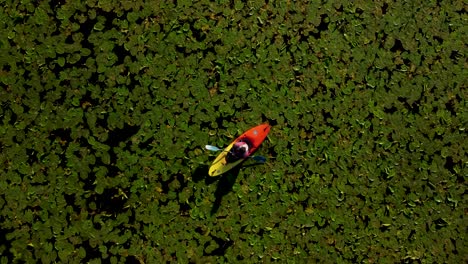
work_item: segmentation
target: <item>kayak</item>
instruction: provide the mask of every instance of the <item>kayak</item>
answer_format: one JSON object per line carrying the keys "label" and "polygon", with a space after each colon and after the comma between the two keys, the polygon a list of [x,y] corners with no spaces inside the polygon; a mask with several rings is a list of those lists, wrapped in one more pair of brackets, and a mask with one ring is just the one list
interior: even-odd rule
{"label": "kayak", "polygon": [[[209,170],[209,176],[217,176],[222,174],[230,170],[239,164],[255,152],[260,146],[267,136],[270,130],[270,125],[266,124],[261,125],[257,126],[250,129],[237,138],[222,151],[217,157],[212,164]],[[249,151],[246,157],[230,162],[228,162],[228,155],[234,145],[240,141],[248,142],[249,147]]]}

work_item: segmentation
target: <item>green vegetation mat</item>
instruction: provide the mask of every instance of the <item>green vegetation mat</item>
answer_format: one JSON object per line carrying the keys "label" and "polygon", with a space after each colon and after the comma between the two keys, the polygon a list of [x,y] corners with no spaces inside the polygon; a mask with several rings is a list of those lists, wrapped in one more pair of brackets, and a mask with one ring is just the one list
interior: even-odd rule
{"label": "green vegetation mat", "polygon": [[[465,1],[231,1],[118,1],[103,0],[5,1],[0,6],[0,84],[0,117],[0,263],[234,263],[238,262],[323,263],[468,263],[467,152],[468,97],[467,80],[467,9]],[[216,155],[203,149],[206,144],[225,146],[248,128],[267,122],[273,126],[269,136],[257,153],[268,157],[265,165],[249,160],[232,172],[217,178],[207,177],[207,170]]]}

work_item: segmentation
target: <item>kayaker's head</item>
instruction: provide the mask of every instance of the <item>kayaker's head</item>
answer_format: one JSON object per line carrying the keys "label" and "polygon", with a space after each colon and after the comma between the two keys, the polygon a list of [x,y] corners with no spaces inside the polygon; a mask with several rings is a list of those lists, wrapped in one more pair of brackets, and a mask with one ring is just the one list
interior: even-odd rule
{"label": "kayaker's head", "polygon": [[235,143],[234,148],[235,153],[239,155],[240,157],[244,157],[248,155],[248,150],[249,148],[247,143],[245,142],[240,141],[240,142]]}

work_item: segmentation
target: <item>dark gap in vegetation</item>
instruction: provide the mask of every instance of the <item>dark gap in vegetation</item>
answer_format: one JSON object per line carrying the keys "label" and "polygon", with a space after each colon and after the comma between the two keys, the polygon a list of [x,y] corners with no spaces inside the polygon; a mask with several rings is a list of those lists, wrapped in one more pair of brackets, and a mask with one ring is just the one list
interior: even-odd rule
{"label": "dark gap in vegetation", "polygon": [[321,17],[321,21],[319,25],[317,27],[318,33],[318,37],[315,38],[320,38],[321,34],[321,32],[327,31],[329,30],[328,25],[329,27],[329,18],[327,14],[321,14],[320,17]]}
{"label": "dark gap in vegetation", "polygon": [[396,51],[402,52],[407,51],[404,48],[402,43],[401,40],[397,39],[395,39],[393,47],[389,50],[392,52],[398,52]]}
{"label": "dark gap in vegetation", "polygon": [[[114,28],[113,24],[113,20],[119,18],[116,13],[106,11],[101,8],[95,8],[96,12],[96,18],[94,21],[98,20],[99,16],[100,17],[104,18],[104,22],[102,31],[108,31]],[[94,29],[95,24],[94,22],[93,27]]]}
{"label": "dark gap in vegetation", "polygon": [[344,231],[344,225],[343,224],[339,224],[337,228],[336,229],[337,232],[339,233],[343,233]]}
{"label": "dark gap in vegetation", "polygon": [[[223,126],[223,122],[224,118],[221,116],[217,116],[219,117],[216,117],[215,121],[218,127],[218,129],[224,129],[225,127]],[[209,122],[203,122],[207,125],[209,126],[207,127],[211,127],[210,125],[212,124]]]}
{"label": "dark gap in vegetation", "polygon": [[13,125],[17,122],[18,118],[18,117],[15,112],[11,110],[11,107],[10,109],[10,113],[11,113],[9,122],[8,124],[12,126],[15,126]]}
{"label": "dark gap in vegetation", "polygon": [[276,152],[274,148],[270,148],[269,151],[269,153],[268,154],[273,157],[277,157],[278,155],[278,153]]}
{"label": "dark gap in vegetation", "polygon": [[125,68],[124,74],[127,74],[128,81],[128,85],[121,85],[126,87],[131,94],[136,86],[137,88],[140,84],[140,82],[135,79],[136,75],[141,73],[139,72],[135,74],[135,73],[128,74],[127,68]]}
{"label": "dark gap in vegetation", "polygon": [[278,123],[276,120],[269,118],[263,113],[261,114],[262,118],[262,123],[267,123],[271,125],[271,126],[275,126],[279,124]]}
{"label": "dark gap in vegetation", "polygon": [[53,142],[56,140],[57,140],[60,142],[68,142],[66,143],[72,142],[71,133],[71,129],[69,128],[61,128],[53,130],[49,133],[48,139]]}
{"label": "dark gap in vegetation", "polygon": [[169,185],[172,180],[171,179],[164,181],[165,180],[161,180],[162,190],[162,191],[164,194],[168,194],[170,189]]}
{"label": "dark gap in vegetation", "polygon": [[175,182],[177,186],[177,181],[179,186],[174,189],[173,191],[180,192],[188,185],[188,181],[186,181],[184,175],[180,173],[178,173],[174,179],[173,182]]}
{"label": "dark gap in vegetation", "polygon": [[404,97],[398,96],[397,99],[399,102],[403,103],[403,106],[413,114],[419,114],[419,103],[416,101],[411,104],[409,104],[406,97]]}
{"label": "dark gap in vegetation", "polygon": [[323,82],[320,82],[315,90],[314,88],[313,91],[313,92],[310,97],[314,97],[322,95],[326,96],[328,92],[327,87]]}
{"label": "dark gap in vegetation", "polygon": [[452,61],[454,63],[459,63],[459,60],[463,58],[463,54],[461,53],[457,50],[452,50],[452,51],[449,57]]}
{"label": "dark gap in vegetation", "polygon": [[97,230],[101,230],[103,227],[102,223],[95,218],[94,218],[92,222],[93,226],[94,229]]}
{"label": "dark gap in vegetation", "polygon": [[124,45],[114,45],[113,50],[112,50],[117,57],[117,62],[116,60],[115,65],[119,65],[124,64],[126,56],[127,57],[133,58],[130,52],[125,49]]}
{"label": "dark gap in vegetation", "polygon": [[96,209],[97,213],[101,213],[104,212],[117,215],[118,214],[123,212],[124,211],[125,201],[119,194],[118,190],[115,188],[105,188],[102,194],[99,194],[95,193],[93,197],[93,202],[94,201],[96,205]]}
{"label": "dark gap in vegetation", "polygon": [[26,152],[26,153],[28,157],[27,163],[32,165],[33,164],[38,162],[39,160],[35,154],[35,149],[29,148],[25,148]]}
{"label": "dark gap in vegetation", "polygon": [[411,230],[410,234],[408,236],[407,240],[409,241],[413,241],[415,238],[416,231],[414,229],[412,230]]}
{"label": "dark gap in vegetation", "polygon": [[[140,228],[140,223],[136,221],[136,216],[134,210],[127,210],[130,212],[126,215],[128,215],[128,219],[127,223],[124,223],[126,232],[127,231],[129,231],[133,234],[139,234],[139,238],[143,240],[146,240],[144,235],[141,234],[138,229]],[[126,209],[125,211],[127,211]]]}
{"label": "dark gap in vegetation", "polygon": [[406,186],[402,187],[404,188],[404,192],[406,196],[410,194],[411,192],[411,188],[410,188]]}
{"label": "dark gap in vegetation", "polygon": [[409,108],[412,113],[415,114],[419,114],[420,112],[420,105],[421,105],[420,103],[421,99],[419,99],[415,101],[410,105],[408,104],[410,108]]}
{"label": "dark gap in vegetation", "polygon": [[261,238],[264,234],[265,232],[265,229],[262,228],[261,227],[257,233]]}
{"label": "dark gap in vegetation", "polygon": [[389,226],[385,225],[381,225],[379,229],[382,233],[383,232],[389,231]]}
{"label": "dark gap in vegetation", "polygon": [[360,193],[355,196],[360,199],[362,202],[366,202],[366,197],[362,194]]}
{"label": "dark gap in vegetation", "polygon": [[393,105],[389,108],[385,107],[384,108],[384,112],[388,114],[392,114],[396,112],[397,111],[399,110]]}
{"label": "dark gap in vegetation", "polygon": [[[290,52],[291,45],[290,42],[291,37],[287,34],[283,34],[281,37],[283,38],[283,42],[286,47],[285,46],[286,50],[286,51]],[[293,56],[290,57],[293,58]]]}
{"label": "dark gap in vegetation", "polygon": [[[2,248],[0,249],[0,253],[2,257],[2,259],[5,258],[6,262],[4,263],[13,263],[12,259],[14,258],[13,254],[10,249],[14,248],[13,247],[12,242],[16,242],[16,240],[14,239],[7,239],[8,235],[13,233],[17,230],[13,228],[4,228],[2,224],[2,227],[0,229],[0,244]],[[4,223],[5,223],[9,220],[6,220],[2,215],[0,218],[0,223]],[[1,208],[2,210],[3,212],[3,208]]]}
{"label": "dark gap in vegetation", "polygon": [[203,254],[206,256],[223,256],[228,248],[234,244],[234,242],[230,240],[224,240],[215,236],[211,235],[209,236],[218,244],[218,248],[214,249],[211,253],[207,254]]}
{"label": "dark gap in vegetation", "polygon": [[386,196],[392,196],[393,194],[393,193],[390,187],[388,185],[385,192]]}
{"label": "dark gap in vegetation", "polygon": [[107,175],[111,177],[115,177],[118,176],[121,171],[116,165],[117,161],[117,156],[113,148],[111,148],[108,152],[110,157],[110,161],[109,164],[105,164],[103,163],[100,161],[102,164],[102,166],[106,167],[107,171]]}
{"label": "dark gap in vegetation", "polygon": [[341,5],[337,8],[334,9],[338,12],[336,13],[342,13],[344,10],[344,8],[342,4],[339,4]]}
{"label": "dark gap in vegetation", "polygon": [[156,139],[153,137],[148,138],[146,141],[143,141],[138,144],[138,148],[144,150],[150,150],[154,148],[149,146],[151,145],[150,144],[154,142]]}
{"label": "dark gap in vegetation", "polygon": [[224,45],[222,41],[219,38],[218,40],[211,42],[207,45],[205,49],[202,50],[203,56],[203,57],[207,57],[210,52],[215,55],[218,53],[215,50],[215,48],[217,45],[222,46]]}
{"label": "dark gap in vegetation", "polygon": [[[96,18],[92,19],[87,19],[83,22],[78,21],[73,17],[70,18],[70,21],[80,25],[79,33],[83,34],[83,38],[81,42],[82,48],[86,48],[92,51],[95,49],[95,45],[93,43],[89,42],[89,38],[100,15],[104,21],[104,27],[103,31],[108,30],[113,28],[113,21],[115,17],[116,19],[116,14],[111,12],[107,12],[99,8],[96,8]],[[73,43],[72,34],[66,38]],[[88,16],[88,14],[83,14],[84,16]],[[85,61],[87,58],[81,58]]]}
{"label": "dark gap in vegetation", "polygon": [[[205,178],[205,179],[209,179],[206,177],[208,174],[208,165],[200,165],[202,166],[198,166],[192,174],[192,180],[193,178],[194,182],[198,182]],[[189,196],[189,201],[190,203],[194,202],[194,196],[193,194],[190,198]],[[210,177],[213,178],[215,177]]]}
{"label": "dark gap in vegetation", "polygon": [[441,37],[437,36],[433,36],[433,40],[437,41],[438,44],[441,45],[443,44],[443,39]]}
{"label": "dark gap in vegetation", "polygon": [[[209,128],[214,128],[211,126],[212,122],[208,121],[203,121],[201,122],[200,123],[200,127]],[[219,130],[219,127],[218,128]]]}
{"label": "dark gap in vegetation", "polygon": [[[91,29],[90,28],[88,33],[88,30],[84,30],[83,36],[84,34],[83,41],[82,39],[81,44],[82,48],[84,48],[89,49],[94,55],[94,50],[95,46],[89,41],[89,37],[91,33]],[[87,22],[84,24],[81,25],[85,25]],[[90,57],[86,57],[86,59],[88,58]],[[87,29],[87,27],[84,28]],[[82,30],[81,32],[83,32]],[[82,27],[83,29],[83,26]]]}
{"label": "dark gap in vegetation", "polygon": [[[94,188],[94,183],[96,179],[95,174],[92,172],[87,172],[86,176],[87,177],[83,179],[83,177],[84,175],[80,177],[82,183],[84,183],[83,188],[84,192],[89,192],[91,193],[88,198],[88,199],[92,199],[91,198],[94,192],[95,186]],[[88,209],[89,207],[89,203],[92,200],[88,200]]]}
{"label": "dark gap in vegetation", "polygon": [[75,43],[74,39],[73,38],[73,34],[68,35],[65,39],[65,44],[69,44],[70,45]]}
{"label": "dark gap in vegetation", "polygon": [[195,228],[195,232],[200,233],[198,234],[203,234],[204,233],[202,228],[199,226]]}
{"label": "dark gap in vegetation", "polygon": [[358,8],[355,9],[355,14],[359,15],[358,16],[358,17],[364,13],[364,10],[358,7]]}
{"label": "dark gap in vegetation", "polygon": [[328,120],[331,119],[332,119],[331,113],[323,109],[321,110],[323,118],[325,122],[329,123]]}
{"label": "dark gap in vegetation", "polygon": [[[456,245],[458,244],[456,239],[458,238],[450,237],[450,241],[452,244],[452,251],[450,251],[454,254],[458,255],[459,254],[459,250],[458,252],[457,247]],[[463,248],[462,249],[463,251]]]}
{"label": "dark gap in vegetation", "polygon": [[190,24],[190,31],[192,32],[192,36],[194,37],[197,42],[202,42],[206,40],[207,35],[200,29],[196,29],[194,25],[195,25],[194,21],[190,21],[189,26]]}
{"label": "dark gap in vegetation", "polygon": [[66,0],[53,0],[55,1],[50,1],[49,4],[50,8],[54,11],[55,14],[57,10],[57,9],[61,8],[65,3],[66,5]]}
{"label": "dark gap in vegetation", "polygon": [[[302,163],[302,160],[298,159],[295,159],[291,160],[291,166],[296,166],[301,163]],[[296,189],[295,187],[294,189]]]}
{"label": "dark gap in vegetation", "polygon": [[385,2],[384,2],[381,8],[381,11],[384,16],[387,12],[388,8],[388,4]]}
{"label": "dark gap in vegetation", "polygon": [[365,216],[361,217],[361,221],[363,222],[364,226],[364,228],[367,228],[369,224],[370,220],[369,216],[367,215],[363,215]]}
{"label": "dark gap in vegetation", "polygon": [[426,188],[427,186],[430,190],[434,191],[436,190],[436,186],[428,179],[424,179],[427,183],[426,184]]}
{"label": "dark gap in vegetation", "polygon": [[411,60],[406,58],[403,59],[403,64],[397,66],[399,67],[396,68],[401,69],[403,65],[408,66],[412,65],[411,64]]}
{"label": "dark gap in vegetation", "polygon": [[[445,106],[447,110],[451,113],[451,115],[455,117],[457,114],[457,112],[455,108],[456,102],[455,104],[455,99],[450,99],[446,104],[445,102]],[[459,101],[461,101],[460,99]],[[458,98],[458,95],[457,96]]]}
{"label": "dark gap in vegetation", "polygon": [[[442,134],[439,135],[438,133],[434,133],[433,140],[442,140],[444,139],[444,135]],[[431,128],[435,128],[435,126],[431,126]]]}
{"label": "dark gap in vegetation", "polygon": [[210,77],[214,75],[214,78],[213,79],[215,83],[219,83],[221,80],[220,74],[219,71],[213,71],[215,72],[208,78],[212,79],[212,77]]}
{"label": "dark gap in vegetation", "polygon": [[[100,103],[97,99],[93,99],[91,95],[91,91],[87,90],[86,90],[85,94],[81,97],[80,102],[80,107],[81,105],[84,109],[88,103],[90,103],[92,107],[93,106],[99,105]],[[96,124],[98,124],[98,121],[96,121]]]}
{"label": "dark gap in vegetation", "polygon": [[[1,69],[5,72],[10,72],[11,70],[11,65],[9,64],[6,64],[2,65],[3,69]],[[14,45],[9,45],[12,46],[14,47]]]}
{"label": "dark gap in vegetation", "polygon": [[334,124],[333,123],[334,120],[330,112],[326,111],[327,110],[322,109],[322,115],[327,126],[333,128],[335,132],[336,131],[339,131],[340,127]]}
{"label": "dark gap in vegetation", "polygon": [[76,205],[76,195],[74,194],[68,194],[64,193],[63,195],[67,205],[71,206],[73,209],[73,210],[77,215],[80,214],[81,209],[80,207]]}
{"label": "dark gap in vegetation", "polygon": [[[82,130],[87,130],[90,136],[92,134],[92,130],[88,123],[88,120],[86,115],[84,113],[82,119],[81,124],[83,125],[79,125],[78,129]],[[88,149],[96,151],[94,147],[88,142],[88,137],[84,136],[83,135],[80,139],[80,145],[85,146],[81,143],[84,143],[87,147]]]}
{"label": "dark gap in vegetation", "polygon": [[[108,117],[108,113],[105,113],[103,117],[104,118],[96,118],[96,127],[100,127],[106,129],[108,129],[108,123],[107,121]],[[90,96],[90,97],[93,102],[96,102],[96,105],[98,105],[97,101]],[[102,142],[105,144],[106,144],[107,140],[106,142]],[[100,102],[101,104],[104,102]]]}
{"label": "dark gap in vegetation", "polygon": [[180,202],[179,205],[180,210],[179,208],[179,210],[181,215],[184,216],[189,216],[189,213],[192,208],[190,207],[189,203],[191,203],[190,198],[192,198],[193,197],[192,201],[193,199],[194,201],[194,197],[193,195],[189,198],[188,203],[186,202]]}
{"label": "dark gap in vegetation", "polygon": [[[13,49],[18,47],[17,43],[13,40],[15,39],[11,39],[7,38],[7,39],[3,41],[8,42],[8,46]],[[6,64],[9,65],[11,64]],[[12,62],[11,60],[10,62]]]}
{"label": "dark gap in vegetation", "polygon": [[163,81],[165,87],[168,89],[172,86],[172,80],[166,79],[161,80]]}
{"label": "dark gap in vegetation", "polygon": [[333,22],[336,24],[335,29],[342,34],[346,34],[348,32],[349,28],[349,23],[346,17],[343,17]]}
{"label": "dark gap in vegetation", "polygon": [[[451,156],[447,156],[445,161],[444,168],[451,172],[452,173],[456,175],[457,175],[457,179],[458,181],[461,179],[459,178],[463,179],[463,177],[459,177],[454,168],[455,168],[456,164]],[[462,181],[462,182],[458,182],[460,183],[464,182]]]}
{"label": "dark gap in vegetation", "polygon": [[436,62],[440,62],[442,58],[441,55],[437,54],[434,59],[433,61]]}
{"label": "dark gap in vegetation", "polygon": [[388,34],[383,31],[378,31],[380,32],[375,32],[374,35],[379,44],[378,48],[380,49],[384,49],[385,43],[388,37]]}
{"label": "dark gap in vegetation", "polygon": [[119,143],[128,141],[129,138],[137,133],[140,128],[139,126],[133,126],[126,123],[125,122],[123,128],[115,128],[114,130],[110,130],[109,132],[108,139],[103,143],[107,145],[108,145],[113,148],[119,146]]}
{"label": "dark gap in vegetation", "polygon": [[317,222],[316,221],[316,226],[321,228],[324,229],[330,226],[330,220],[323,218],[322,219],[323,223],[321,224]]}
{"label": "dark gap in vegetation", "polygon": [[102,256],[98,246],[92,247],[90,243],[89,239],[87,240],[83,240],[82,245],[86,253],[86,255],[82,260],[81,258],[81,263],[89,263],[91,260],[96,259],[102,259]]}
{"label": "dark gap in vegetation", "polygon": [[[134,23],[137,25],[141,25],[145,22],[145,18],[144,18],[140,16],[138,16],[138,17],[135,21]],[[115,16],[115,18],[121,18],[119,17]],[[113,13],[116,15],[118,14]]]}
{"label": "dark gap in vegetation", "polygon": [[188,55],[189,53],[187,51],[187,47],[184,46],[179,44],[180,45],[176,45],[175,48],[176,52],[180,53],[184,55]]}
{"label": "dark gap in vegetation", "polygon": [[131,255],[125,258],[125,263],[128,264],[139,264],[143,263],[142,260],[141,260],[135,256]]}
{"label": "dark gap in vegetation", "polygon": [[245,225],[240,228],[240,233],[245,233],[245,232],[247,225]]}
{"label": "dark gap in vegetation", "polygon": [[[64,90],[69,88],[71,86],[70,81],[71,80],[66,79],[64,80],[60,78],[59,86],[62,87],[63,90],[57,90],[60,91],[60,97],[56,99],[53,102],[54,105],[64,105],[67,98],[66,99],[67,95],[66,92]],[[61,71],[60,69],[57,73],[58,76],[60,76],[60,74],[63,70],[64,72],[63,67]],[[58,70],[59,68],[57,67],[56,69]],[[51,92],[53,92],[52,90]]]}
{"label": "dark gap in vegetation", "polygon": [[[292,185],[291,183],[291,187],[290,185],[288,189],[287,187],[287,192],[292,193],[290,194],[299,193],[299,189],[294,182]],[[296,166],[298,162],[291,161],[291,166]],[[299,180],[297,181],[301,182],[303,181]]]}

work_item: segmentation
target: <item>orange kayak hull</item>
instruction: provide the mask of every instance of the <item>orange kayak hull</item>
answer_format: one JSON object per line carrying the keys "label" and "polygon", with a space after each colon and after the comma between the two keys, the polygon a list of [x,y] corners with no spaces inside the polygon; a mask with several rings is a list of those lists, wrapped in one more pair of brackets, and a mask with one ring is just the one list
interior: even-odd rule
{"label": "orange kayak hull", "polygon": [[247,157],[252,155],[260,146],[267,136],[270,130],[271,126],[267,124],[264,124],[257,126],[250,129],[237,138],[227,147],[217,157],[212,164],[209,170],[209,176],[213,176],[212,177],[220,175],[228,171],[236,166],[247,158],[240,159],[234,162],[227,163],[227,156],[234,144],[240,141],[248,141],[250,144],[250,149]]}

